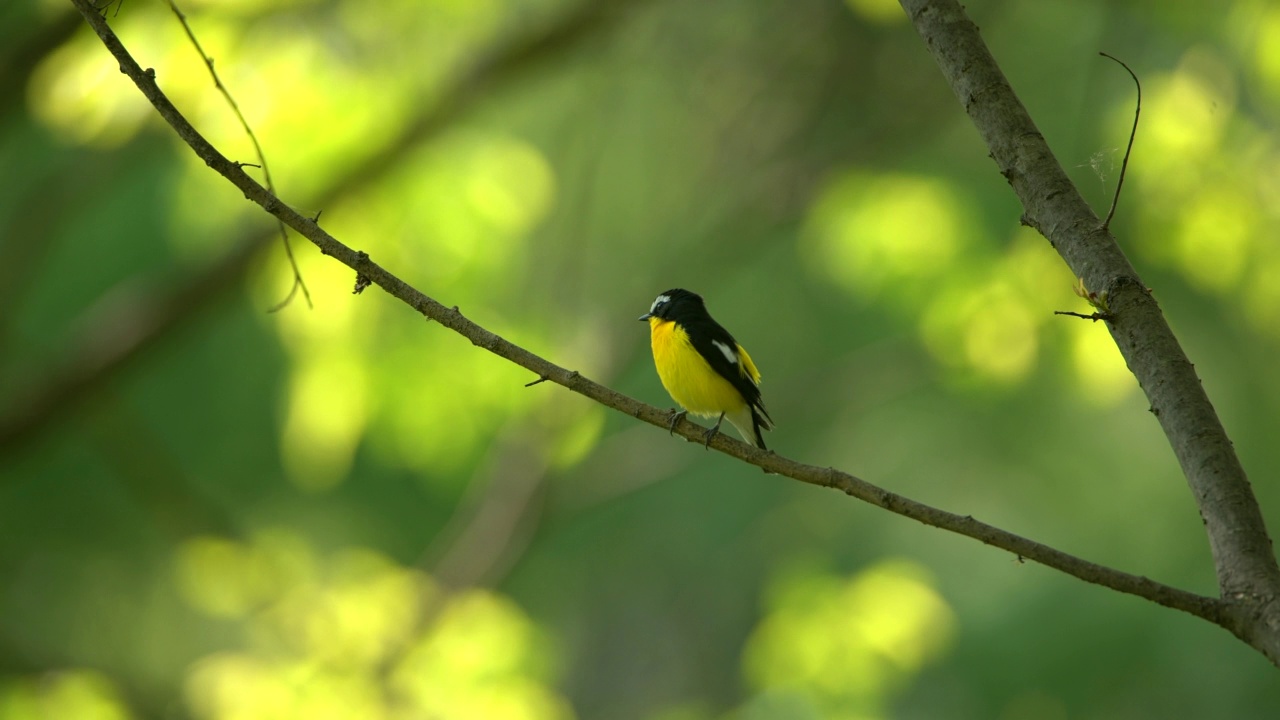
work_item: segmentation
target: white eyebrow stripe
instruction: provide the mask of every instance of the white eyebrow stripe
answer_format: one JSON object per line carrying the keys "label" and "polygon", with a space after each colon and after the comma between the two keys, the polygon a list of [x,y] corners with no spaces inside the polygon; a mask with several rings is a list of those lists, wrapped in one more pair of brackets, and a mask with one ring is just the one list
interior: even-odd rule
{"label": "white eyebrow stripe", "polygon": [[730,364],[737,365],[739,361],[735,350],[725,343],[713,339],[712,344],[721,351]]}
{"label": "white eyebrow stripe", "polygon": [[659,305],[670,301],[670,297],[664,294],[665,295],[660,295],[655,299],[650,308],[649,312],[653,313]]}

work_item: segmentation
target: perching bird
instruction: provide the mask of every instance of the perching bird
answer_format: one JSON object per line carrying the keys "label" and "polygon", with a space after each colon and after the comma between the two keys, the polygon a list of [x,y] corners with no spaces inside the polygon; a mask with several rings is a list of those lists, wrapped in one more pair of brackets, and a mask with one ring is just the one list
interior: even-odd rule
{"label": "perching bird", "polygon": [[662,384],[684,411],[673,414],[670,431],[688,411],[703,417],[719,416],[715,426],[705,433],[707,446],[717,432],[723,420],[728,419],[748,443],[765,450],[762,430],[772,430],[773,423],[763,404],[759,388],[760,374],[747,352],[707,311],[701,296],[683,289],[672,289],[661,294],[653,302],[648,312],[638,319],[649,321],[654,361]]}

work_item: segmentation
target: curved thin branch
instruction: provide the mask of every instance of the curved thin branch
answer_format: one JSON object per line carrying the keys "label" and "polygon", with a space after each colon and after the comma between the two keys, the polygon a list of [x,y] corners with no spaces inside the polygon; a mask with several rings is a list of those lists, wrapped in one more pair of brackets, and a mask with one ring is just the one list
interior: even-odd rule
{"label": "curved thin branch", "polygon": [[1174,451],[1204,520],[1222,597],[1230,601],[1232,611],[1226,627],[1280,665],[1280,573],[1263,518],[1244,469],[1195,372],[1153,298],[1106,227],[1091,210],[1060,165],[983,42],[978,29],[955,0],[899,0],[1023,206],[1023,220],[1046,237],[1085,286],[1098,295],[1109,307],[1107,325],[1130,370],[1134,373]]}
{"label": "curved thin branch", "polygon": [[[176,109],[155,84],[154,74],[139,67],[104,21],[92,9],[87,0],[72,0],[120,63],[122,69],[198,156],[243,191],[246,197],[317,245],[323,254],[331,256],[431,320],[436,321],[484,349],[528,369],[532,374],[667,431],[671,412],[638,401],[594,382],[579,373],[556,365],[472,322],[455,307],[447,307],[417,290],[371,260],[367,254],[344,245],[306,217],[280,201],[209,144]],[[1139,597],[1221,624],[1225,604],[1213,598],[1205,597],[1087,561],[971,518],[940,510],[883,489],[842,471],[801,463],[767,451],[763,451],[719,433],[709,442],[714,449],[771,472],[814,485],[833,488],[850,496],[928,525],[970,537],[1094,584]],[[705,430],[693,423],[680,423],[675,431],[687,440],[702,444]]]}
{"label": "curved thin branch", "polygon": [[1133,79],[1136,89],[1136,98],[1134,119],[1126,150],[1123,159],[1112,203],[1103,224],[1103,228],[1108,228],[1115,214],[1121,194],[1140,119],[1142,91],[1140,82],[1136,74],[1127,64],[1115,57],[1105,52],[1100,52],[1099,54],[1119,64]]}
{"label": "curved thin branch", "polygon": [[[189,24],[186,16],[177,6],[175,0],[168,0],[169,7],[182,26],[187,37],[205,65],[217,89],[221,94],[237,119],[241,127],[251,142],[264,177],[265,185],[270,192],[277,195],[264,151],[256,135],[236,101],[215,70],[213,58],[206,53]],[[289,239],[286,227],[283,223],[278,222],[280,238],[293,274],[293,283],[286,297],[271,308],[268,312],[276,312],[288,306],[300,290],[308,308],[313,308],[311,297],[296,261]]]}

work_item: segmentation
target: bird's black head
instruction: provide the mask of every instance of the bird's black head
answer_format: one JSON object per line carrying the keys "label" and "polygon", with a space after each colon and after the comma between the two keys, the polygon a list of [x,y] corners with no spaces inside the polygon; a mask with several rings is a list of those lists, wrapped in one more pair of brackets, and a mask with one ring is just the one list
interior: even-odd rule
{"label": "bird's black head", "polygon": [[702,297],[695,293],[682,289],[671,289],[659,295],[653,302],[648,312],[638,319],[644,321],[654,317],[664,320],[671,320],[679,316],[691,313],[706,313],[705,306]]}

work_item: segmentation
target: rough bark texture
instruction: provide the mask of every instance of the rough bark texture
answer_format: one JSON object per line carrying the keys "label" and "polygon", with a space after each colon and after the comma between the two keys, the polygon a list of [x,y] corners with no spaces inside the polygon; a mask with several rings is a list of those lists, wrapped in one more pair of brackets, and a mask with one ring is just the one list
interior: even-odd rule
{"label": "rough bark texture", "polygon": [[1110,317],[1107,325],[1130,370],[1134,373],[1171,445],[1194,496],[1207,531],[1222,597],[1233,606],[1225,625],[1276,662],[1280,662],[1276,598],[1280,585],[1280,573],[1260,510],[1245,473],[1197,375],[1166,322],[1157,303],[1111,235],[1072,184],[984,44],[977,29],[955,0],[900,0],[902,5],[990,150],[991,156],[1025,207],[1023,221],[1041,231],[1088,289],[1106,299]]}

